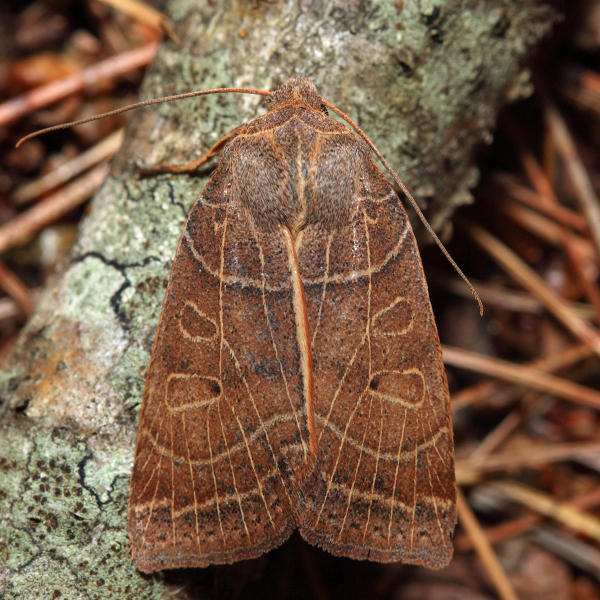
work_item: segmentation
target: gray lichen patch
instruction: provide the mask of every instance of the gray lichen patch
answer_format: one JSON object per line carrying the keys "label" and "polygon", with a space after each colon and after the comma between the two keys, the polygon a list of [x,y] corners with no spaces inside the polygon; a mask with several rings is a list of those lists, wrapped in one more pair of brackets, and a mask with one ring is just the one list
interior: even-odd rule
{"label": "gray lichen patch", "polygon": [[[129,569],[114,569],[115,564],[130,564],[125,511],[128,478],[118,475],[123,466],[108,462],[101,475],[90,478],[87,472],[91,454],[85,444],[60,429],[49,430],[39,427],[35,429],[35,442],[24,451],[15,451],[22,440],[23,430],[15,427],[0,434],[0,456],[12,455],[17,463],[10,471],[22,474],[18,482],[8,477],[0,477],[0,550],[3,561],[0,567],[0,595],[5,599],[38,598],[159,598],[158,587],[140,578],[132,577]],[[91,484],[101,482],[111,490],[109,495],[99,495]],[[83,578],[88,585],[82,585]]]}
{"label": "gray lichen patch", "polygon": [[[60,426],[66,425],[90,432],[112,420],[120,408],[114,406],[115,394],[106,384],[106,377],[124,350],[128,342],[114,307],[114,300],[124,282],[124,277],[118,270],[95,257],[89,257],[75,263],[66,271],[60,285],[44,296],[36,314],[29,323],[21,338],[16,356],[25,356],[27,362],[14,369],[13,380],[16,384],[12,397],[13,406],[23,405],[24,414],[33,421],[41,420]],[[32,344],[37,349],[31,353]]]}

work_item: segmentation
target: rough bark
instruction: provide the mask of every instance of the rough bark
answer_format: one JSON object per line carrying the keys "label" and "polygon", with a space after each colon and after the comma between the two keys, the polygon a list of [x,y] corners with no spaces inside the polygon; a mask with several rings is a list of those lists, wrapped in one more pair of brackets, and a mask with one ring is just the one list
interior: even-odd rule
{"label": "rough bark", "polygon": [[[139,180],[135,176],[137,165],[190,161],[227,131],[263,110],[258,97],[232,95],[193,100],[145,111],[132,119],[125,145],[82,227],[70,261],[44,294],[0,380],[0,515],[0,595],[4,598],[160,598],[166,591],[162,577],[143,577],[131,563],[126,526],[127,492],[144,378],[171,261],[185,216],[206,178],[167,176]],[[427,210],[434,228],[441,229],[457,205],[466,202],[477,175],[471,155],[476,144],[488,139],[498,108],[508,100],[528,92],[528,79],[522,65],[534,45],[549,29],[556,16],[550,6],[536,0],[426,0],[397,3],[374,0],[300,0],[257,4],[244,0],[211,3],[173,0],[168,7],[183,45],[163,44],[145,82],[141,97],[209,87],[244,85],[273,89],[293,73],[312,77],[321,93],[360,123]]]}

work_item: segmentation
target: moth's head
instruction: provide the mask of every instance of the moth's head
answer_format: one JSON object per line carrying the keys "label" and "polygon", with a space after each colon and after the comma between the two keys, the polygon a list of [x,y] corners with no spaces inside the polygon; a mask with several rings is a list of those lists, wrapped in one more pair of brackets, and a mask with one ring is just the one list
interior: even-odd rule
{"label": "moth's head", "polygon": [[282,86],[271,96],[271,101],[269,106],[269,110],[276,109],[285,104],[301,104],[320,111],[323,109],[323,102],[321,97],[317,92],[315,85],[308,79],[304,77],[293,77],[284,82]]}

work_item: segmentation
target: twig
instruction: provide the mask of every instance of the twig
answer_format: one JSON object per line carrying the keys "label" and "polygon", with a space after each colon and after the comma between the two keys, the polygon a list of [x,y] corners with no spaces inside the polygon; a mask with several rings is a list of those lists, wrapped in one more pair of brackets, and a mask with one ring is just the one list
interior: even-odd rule
{"label": "twig", "polygon": [[[508,130],[516,145],[522,163],[532,183],[538,191],[538,210],[553,215],[558,225],[556,235],[564,249],[574,270],[574,274],[595,311],[596,321],[600,321],[600,293],[582,264],[579,248],[581,246],[579,237],[575,235],[567,226],[572,220],[572,213],[563,207],[559,202],[553,187],[553,183],[530,150],[522,141],[515,126],[511,125]],[[550,119],[545,119],[548,125],[545,137],[547,147],[554,148],[556,130],[551,127]],[[592,259],[598,260],[597,248]],[[565,125],[563,135],[568,133]],[[542,98],[544,96],[543,88],[541,89]],[[520,213],[524,217],[527,213]],[[587,232],[588,226],[583,230]],[[597,212],[600,216],[600,208]],[[528,219],[531,221],[531,214]]]}
{"label": "twig", "polygon": [[25,316],[29,316],[33,311],[33,302],[29,290],[13,272],[0,260],[0,287],[10,296],[11,296]]}
{"label": "twig", "polygon": [[479,459],[488,456],[498,448],[506,439],[519,425],[523,419],[520,410],[514,410],[506,415],[496,427],[491,430],[473,451],[470,458]]}
{"label": "twig", "polygon": [[547,198],[541,198],[541,194],[537,191],[532,190],[521,184],[514,175],[507,173],[496,173],[493,177],[494,182],[502,187],[507,194],[512,198],[526,205],[539,211],[556,222],[561,225],[566,225],[574,229],[581,234],[587,233],[588,229],[587,222],[580,214],[576,213],[556,202],[549,202]]}
{"label": "twig", "polygon": [[477,519],[469,506],[460,489],[457,489],[457,508],[459,517],[461,524],[471,539],[474,547],[498,593],[502,600],[518,600],[517,596],[507,575],[487,539]]}
{"label": "twig", "polygon": [[65,183],[82,172],[94,165],[110,158],[117,152],[122,143],[124,130],[120,129],[112,133],[91,148],[38,179],[19,188],[13,194],[11,199],[15,204],[20,205],[28,203],[34,199]]}
{"label": "twig", "polygon": [[[588,358],[593,354],[592,350],[585,344],[581,344],[566,349],[558,353],[532,361],[525,366],[545,372],[553,372],[572,365],[575,363]],[[452,410],[458,410],[483,399],[491,394],[497,389],[500,384],[495,381],[478,382],[478,383],[454,394],[452,398]]]}
{"label": "twig", "polygon": [[600,519],[589,514],[564,502],[558,502],[551,496],[513,481],[502,481],[489,484],[507,498],[518,502],[537,512],[560,522],[584,535],[600,541]]}
{"label": "twig", "polygon": [[477,480],[482,473],[515,469],[553,462],[577,459],[589,455],[594,456],[600,452],[600,442],[587,442],[585,443],[571,443],[547,445],[537,449],[530,449],[527,454],[512,452],[501,453],[480,459],[475,460],[469,459],[458,460],[456,464],[456,476],[459,483],[470,483]]}
{"label": "twig", "polygon": [[99,0],[105,3],[158,31],[166,33],[176,44],[180,45],[181,43],[174,31],[172,24],[165,15],[148,5],[136,0]]}
{"label": "twig", "polygon": [[444,345],[442,349],[444,362],[455,367],[467,369],[493,376],[534,389],[552,394],[574,402],[600,410],[600,392],[534,368],[505,361],[465,350]]}
{"label": "twig", "polygon": [[[542,303],[528,293],[508,288],[497,283],[490,284],[482,280],[471,279],[486,306],[494,306],[509,311],[527,313],[538,315],[543,313],[545,309]],[[453,276],[434,271],[428,273],[428,280],[432,281],[449,291],[463,298],[471,298],[471,293],[463,282]],[[567,302],[571,310],[584,320],[590,320],[594,318],[594,312],[587,303],[577,302]]]}
{"label": "twig", "polygon": [[[485,528],[484,532],[489,542],[494,544],[509,538],[517,536],[527,532],[538,526],[545,519],[542,515],[538,513],[531,512],[522,516],[512,519],[491,527]],[[582,509],[588,509],[596,507],[600,502],[600,488],[570,499],[566,504],[572,507]],[[467,550],[472,548],[472,542],[468,536],[461,534],[455,540],[455,548],[461,550]],[[487,484],[482,487],[487,490]]]}
{"label": "twig", "polygon": [[17,97],[0,104],[0,125],[11,122],[30,112],[34,111],[84,89],[96,83],[100,79],[113,78],[145,66],[151,62],[156,51],[157,44],[153,42],[141,47],[118,54],[95,64],[81,71],[39,87]]}
{"label": "twig", "polygon": [[[561,244],[573,268],[573,273],[593,308],[595,313],[596,321],[600,323],[600,294],[593,279],[588,275],[588,271],[582,263],[581,238],[575,235],[568,226],[573,223],[575,217],[582,218],[562,206],[559,202],[553,186],[553,181],[539,163],[533,153],[523,142],[515,125],[509,121],[509,125],[507,129],[515,144],[522,164],[532,184],[538,192],[536,200],[523,194],[521,189],[522,200],[551,216],[554,221],[552,231],[554,241]],[[514,218],[530,228],[537,222],[538,226],[534,227],[540,237],[547,239],[551,230],[547,227],[539,227],[539,220],[527,211],[515,211],[515,207],[506,206],[506,198],[504,204],[504,211],[509,213]],[[546,119],[547,125],[545,138],[545,147],[548,153],[554,150],[554,138],[555,130],[550,127],[550,120]],[[597,248],[589,259],[597,261],[598,257]],[[585,220],[583,233],[589,229]],[[539,86],[542,97],[544,97],[543,86]]]}
{"label": "twig", "polygon": [[569,330],[582,341],[590,346],[596,354],[600,355],[600,333],[594,328],[577,316],[563,300],[555,294],[553,290],[527,265],[513,252],[501,242],[482,228],[470,222],[466,228],[469,235],[496,260],[496,262],[524,287],[541,300],[549,311]]}
{"label": "twig", "polygon": [[59,191],[15,217],[0,227],[0,253],[26,240],[47,225],[82,203],[92,195],[101,186],[109,171],[109,165],[104,162]]}
{"label": "twig", "polygon": [[563,558],[578,568],[586,571],[597,579],[600,579],[600,551],[589,544],[583,542],[567,532],[559,530],[556,528],[545,527],[532,532],[532,536],[535,542]]}
{"label": "twig", "polygon": [[[8,297],[0,298],[0,324],[7,321],[12,320],[20,316],[23,312],[12,298]],[[35,306],[40,293],[40,288],[29,289],[29,295],[32,302]]]}
{"label": "twig", "polygon": [[574,242],[574,236],[565,233],[563,237],[563,246],[576,279],[594,311],[596,323],[600,323],[600,290],[596,283],[589,274],[586,268],[578,249]]}
{"label": "twig", "polygon": [[577,279],[592,307],[595,319],[600,322],[600,293],[595,283],[588,274],[587,264],[591,261],[597,261],[593,245],[583,238],[576,235],[568,228],[554,223],[524,207],[515,205],[510,201],[505,200],[500,206],[500,210],[519,224],[540,237],[554,244],[561,244],[568,258]]}
{"label": "twig", "polygon": [[[561,247],[563,240],[563,228],[552,220],[537,212],[525,207],[512,202],[504,202],[499,203],[499,208],[501,212],[516,222],[522,227],[539,238],[555,246]],[[588,239],[578,236],[575,234],[571,234],[573,244],[584,259],[588,262],[598,261],[593,244]]]}
{"label": "twig", "polygon": [[586,217],[596,247],[596,251],[600,253],[600,201],[594,190],[586,170],[577,151],[576,146],[565,123],[560,114],[549,101],[545,98],[546,112],[546,118],[558,151],[564,161],[567,175],[573,187],[573,190],[582,210]]}
{"label": "twig", "polygon": [[590,69],[586,69],[574,64],[565,64],[561,69],[562,75],[558,91],[566,98],[572,102],[585,109],[594,111],[600,115],[600,75],[596,72]]}

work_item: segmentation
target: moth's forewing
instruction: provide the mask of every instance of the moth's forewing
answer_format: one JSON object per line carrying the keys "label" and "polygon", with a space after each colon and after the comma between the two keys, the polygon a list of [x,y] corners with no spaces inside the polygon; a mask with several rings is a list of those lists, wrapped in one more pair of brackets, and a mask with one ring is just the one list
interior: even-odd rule
{"label": "moth's forewing", "polygon": [[306,489],[307,507],[300,530],[305,538],[333,553],[358,559],[410,562],[435,567],[446,566],[452,555],[451,536],[456,522],[453,443],[448,391],[439,341],[418,250],[407,216],[394,190],[368,156],[354,165],[359,183],[354,196],[351,217],[346,226],[324,233],[319,226],[305,229],[298,255],[312,334],[312,352],[315,393],[315,414],[318,453],[316,471]]}
{"label": "moth's forewing", "polygon": [[149,367],[141,414],[130,492],[129,526],[132,548],[138,567],[143,571],[226,563],[257,556],[282,543],[297,525],[293,516],[293,473],[300,474],[308,452],[306,420],[298,390],[302,386],[285,238],[280,230],[266,236],[257,231],[248,212],[231,193],[233,175],[225,162],[221,164],[191,211],[174,260]]}

